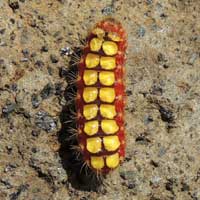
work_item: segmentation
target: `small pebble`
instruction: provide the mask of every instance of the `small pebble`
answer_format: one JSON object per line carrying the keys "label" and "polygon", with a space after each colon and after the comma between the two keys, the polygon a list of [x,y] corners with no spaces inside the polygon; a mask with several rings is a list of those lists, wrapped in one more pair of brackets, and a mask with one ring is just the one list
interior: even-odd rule
{"label": "small pebble", "polygon": [[183,182],[182,181],[181,186],[182,184],[181,191],[189,191],[190,189],[189,185]]}
{"label": "small pebble", "polygon": [[28,62],[30,60],[27,58],[23,58],[19,61],[24,62]]}
{"label": "small pebble", "polygon": [[28,185],[20,185],[17,190],[17,191],[9,195],[10,196],[10,200],[15,200],[19,199],[19,197],[21,193],[26,191],[28,189]]}
{"label": "small pebble", "polygon": [[37,151],[38,151],[36,147],[34,147],[31,149],[32,153],[37,153]]}
{"label": "small pebble", "polygon": [[5,173],[9,172],[16,168],[18,166],[15,164],[10,164],[6,165],[6,166],[4,170]]}
{"label": "small pebble", "polygon": [[154,176],[151,178],[150,185],[151,185],[155,187],[158,187],[161,180],[162,179],[158,176]]}
{"label": "small pebble", "polygon": [[47,68],[49,75],[53,75],[53,69],[52,68],[48,66]]}
{"label": "small pebble", "polygon": [[166,122],[170,123],[174,121],[174,116],[172,111],[161,106],[159,110],[159,111],[161,115],[161,119]]}
{"label": "small pebble", "polygon": [[65,106],[67,103],[66,99],[64,98],[66,97],[61,97],[59,101],[59,103],[61,106]]}
{"label": "small pebble", "polygon": [[8,0],[8,3],[9,5],[12,9],[13,10],[19,9],[19,4],[18,0]]}
{"label": "small pebble", "polygon": [[38,108],[41,102],[38,95],[37,94],[33,94],[31,97],[31,100],[33,108]]}
{"label": "small pebble", "polygon": [[35,62],[35,66],[42,68],[44,66],[44,62],[40,60],[38,60]]}
{"label": "small pebble", "polygon": [[150,163],[152,165],[156,168],[159,166],[159,163],[153,160],[151,160]]}
{"label": "small pebble", "polygon": [[152,142],[151,141],[151,140],[148,139],[145,134],[141,134],[134,140],[139,144],[147,145]]}
{"label": "small pebble", "polygon": [[21,21],[17,21],[17,28],[20,29],[24,26],[23,25]]}
{"label": "small pebble", "polygon": [[157,57],[158,62],[163,63],[161,62],[166,62],[167,61],[165,57],[162,53],[159,53]]}
{"label": "small pebble", "polygon": [[131,96],[132,95],[132,91],[131,90],[127,90],[126,93],[127,96]]}
{"label": "small pebble", "polygon": [[9,154],[11,153],[13,149],[12,145],[7,145],[6,147],[8,155]]}
{"label": "small pebble", "polygon": [[167,150],[163,147],[161,147],[158,152],[158,157],[161,157],[166,154]]}
{"label": "small pebble", "polygon": [[163,13],[159,16],[162,18],[164,18],[169,17],[164,13]]}
{"label": "small pebble", "polygon": [[25,118],[29,119],[31,116],[25,109],[21,107],[17,107],[16,110],[17,115],[18,114],[22,114]]}
{"label": "small pebble", "polygon": [[13,32],[11,32],[10,36],[10,40],[13,40],[14,41],[16,37],[16,34]]}
{"label": "small pebble", "polygon": [[36,52],[32,52],[34,53],[31,53],[30,57],[32,58],[36,57],[37,53]]}
{"label": "small pebble", "polygon": [[29,50],[27,49],[23,49],[22,52],[25,57],[27,57],[29,54]]}
{"label": "small pebble", "polygon": [[153,0],[146,0],[146,3],[149,5],[153,3]]}
{"label": "small pebble", "polygon": [[38,137],[40,133],[39,131],[32,130],[31,134],[33,135],[31,136]]}
{"label": "small pebble", "polygon": [[52,131],[56,128],[56,124],[55,120],[46,112],[44,111],[40,111],[36,113],[35,118],[35,122],[36,126],[37,126],[42,129],[48,132]]}
{"label": "small pebble", "polygon": [[3,106],[2,113],[7,114],[12,113],[15,109],[16,108],[16,104],[15,103],[11,103],[7,104],[4,108]]}
{"label": "small pebble", "polygon": [[138,31],[138,36],[140,37],[144,37],[145,36],[145,32],[146,32],[144,27],[140,27]]}
{"label": "small pebble", "polygon": [[134,182],[129,182],[128,185],[128,189],[134,189],[136,186]]}
{"label": "small pebble", "polygon": [[17,89],[17,85],[18,84],[14,83],[10,85],[10,89],[15,92],[16,92],[18,88]]}
{"label": "small pebble", "polygon": [[193,53],[189,58],[187,63],[190,65],[193,65],[195,61],[198,57],[198,54],[197,53]]}
{"label": "small pebble", "polygon": [[4,35],[3,34],[5,33],[6,29],[4,28],[2,29],[0,29],[0,34]]}
{"label": "small pebble", "polygon": [[62,55],[68,55],[66,56],[71,55],[72,55],[73,52],[71,48],[69,47],[63,47],[65,48],[61,48],[60,53]]}
{"label": "small pebble", "polygon": [[136,172],[134,171],[122,171],[121,170],[120,175],[122,179],[132,181],[130,180],[135,180],[136,176]]}
{"label": "small pebble", "polygon": [[7,43],[3,41],[1,43],[0,41],[0,46],[7,46]]}
{"label": "small pebble", "polygon": [[48,52],[48,47],[46,46],[42,46],[41,51],[44,52]]}
{"label": "small pebble", "polygon": [[144,124],[147,125],[152,122],[153,122],[153,117],[149,115],[148,115],[144,117]]}
{"label": "small pebble", "polygon": [[102,9],[102,14],[105,15],[110,15],[115,12],[114,11],[114,10],[112,6],[108,6]]}
{"label": "small pebble", "polygon": [[42,99],[46,99],[53,95],[54,93],[54,88],[52,84],[50,83],[48,83],[43,89],[40,93],[40,95]]}
{"label": "small pebble", "polygon": [[62,79],[63,78],[67,77],[68,73],[68,69],[64,68],[66,67],[61,67],[59,70],[59,75]]}
{"label": "small pebble", "polygon": [[56,83],[55,86],[55,95],[62,95],[63,91],[62,85],[64,84],[60,83]]}
{"label": "small pebble", "polygon": [[174,190],[173,188],[176,186],[177,186],[177,182],[175,178],[171,178],[169,179],[168,179],[165,185],[166,190],[170,191],[170,192],[174,193],[173,189]]}
{"label": "small pebble", "polygon": [[88,200],[88,198],[86,197],[81,197],[80,200]]}
{"label": "small pebble", "polygon": [[154,84],[154,86],[153,84],[151,91],[152,89],[151,93],[154,95],[161,96],[163,94],[163,90],[161,86],[159,85]]}
{"label": "small pebble", "polygon": [[166,184],[165,186],[166,190],[171,191],[173,191],[173,181],[169,180]]}
{"label": "small pebble", "polygon": [[6,186],[7,189],[11,189],[13,187],[10,183],[8,179],[0,179],[0,183]]}
{"label": "small pebble", "polygon": [[4,61],[1,57],[0,60],[0,66],[4,64]]}
{"label": "small pebble", "polygon": [[56,55],[52,54],[51,53],[50,58],[52,63],[57,63],[58,61],[58,57]]}
{"label": "small pebble", "polygon": [[166,69],[170,67],[166,64],[163,64],[163,68]]}

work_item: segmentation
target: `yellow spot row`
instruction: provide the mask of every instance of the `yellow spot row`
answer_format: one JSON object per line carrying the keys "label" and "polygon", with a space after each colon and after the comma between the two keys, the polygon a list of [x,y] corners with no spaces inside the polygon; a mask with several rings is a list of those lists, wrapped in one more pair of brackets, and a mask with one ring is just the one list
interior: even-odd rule
{"label": "yellow spot row", "polygon": [[[115,120],[102,120],[101,123],[101,127],[104,133],[107,134],[112,134],[116,133],[119,129],[119,128]],[[85,122],[84,127],[84,131],[87,135],[91,136],[96,134],[98,132],[99,128],[99,124],[98,120],[93,120],[91,121]]]}
{"label": "yellow spot row", "polygon": [[[115,106],[114,105],[106,104],[101,104],[100,107],[100,112],[101,116],[105,118],[112,119],[113,119],[115,115],[116,116]],[[84,105],[83,109],[83,113],[84,117],[88,120],[90,120],[96,117],[97,115],[98,110],[98,106],[95,104],[86,104],[88,105]]]}
{"label": "yellow spot row", "polygon": [[120,145],[120,140],[119,142],[118,136],[106,136],[101,139],[100,137],[88,138],[86,142],[86,146],[87,150],[91,153],[97,153],[101,151],[102,149],[102,141],[104,145],[104,146],[107,151],[114,151],[118,149]]}
{"label": "yellow spot row", "polygon": [[[106,71],[103,71],[99,72],[99,80],[102,85],[109,86],[113,85],[115,81],[115,77],[114,72]],[[95,70],[85,70],[84,73],[83,78],[85,85],[93,85],[97,82],[98,78],[98,72]]]}
{"label": "yellow spot row", "polygon": [[[96,28],[91,32],[97,36],[90,41],[90,49],[94,52],[98,52],[101,48],[107,56],[101,56],[97,54],[93,53],[88,53],[85,59],[86,68],[90,70],[85,70],[84,73],[83,78],[85,85],[90,86],[95,85],[99,79],[100,85],[108,86],[112,86],[115,81],[115,76],[113,72],[109,71],[102,71],[98,72],[91,69],[100,65],[102,69],[107,70],[112,70],[116,68],[116,60],[114,56],[118,51],[118,47],[116,43],[122,39],[116,33],[110,32],[107,34],[108,38],[113,41],[104,41],[104,37],[106,34],[104,30],[100,28]],[[108,134],[113,134],[117,132],[119,128],[115,120],[113,120],[117,113],[114,105],[106,104],[101,104],[99,108],[96,104],[88,104],[83,106],[83,114],[86,119],[90,120],[96,117],[99,109],[102,118],[107,118],[98,123],[98,120],[87,121],[84,125],[84,131],[88,136],[92,136],[98,133],[100,125],[103,132],[108,135],[102,138],[98,137],[88,138],[86,142],[86,146],[87,150],[91,153],[97,153],[102,151],[103,146],[108,151],[114,151],[118,149],[120,145],[120,142],[118,136]],[[85,87],[83,91],[83,98],[86,103],[92,102],[96,100],[99,92],[99,97],[102,102],[112,103],[116,97],[114,88],[101,87],[99,90],[95,87]],[[99,170],[106,166],[111,169],[116,168],[119,164],[119,155],[120,154],[116,153],[112,155],[105,156],[105,161],[103,156],[91,156],[90,163],[93,168]]]}
{"label": "yellow spot row", "polygon": [[116,61],[115,57],[103,56],[100,57],[98,54],[88,53],[85,60],[86,66],[86,67],[90,69],[93,68],[97,67],[99,64],[100,63],[101,68],[107,70],[111,70],[115,68],[116,66]]}
{"label": "yellow spot row", "polygon": [[[113,41],[117,42],[121,41],[121,39],[119,35],[117,34],[119,33],[113,32],[108,32],[108,38],[112,40]],[[105,35],[105,31],[103,29],[96,27],[98,28],[93,29],[92,33],[96,35],[97,35],[98,38],[103,38]]]}
{"label": "yellow spot row", "polygon": [[[99,97],[101,101],[108,103],[112,103],[114,100],[116,96],[115,94],[115,90],[114,88],[104,87],[99,89]],[[96,100],[98,95],[98,89],[95,87],[85,87],[83,91],[83,98],[86,103],[88,103],[92,102]]]}
{"label": "yellow spot row", "polygon": [[106,55],[111,56],[115,55],[118,51],[118,47],[116,43],[112,41],[103,41],[103,39],[101,38],[93,38],[90,42],[90,47],[91,51],[98,52],[101,48],[101,46],[103,50]]}
{"label": "yellow spot row", "polygon": [[[117,167],[119,164],[119,155],[120,154],[116,153],[115,154],[107,156],[106,156],[105,160],[106,164],[106,166],[112,169]],[[91,166],[95,169],[99,170],[103,168],[105,166],[103,157],[101,156],[91,156]]]}

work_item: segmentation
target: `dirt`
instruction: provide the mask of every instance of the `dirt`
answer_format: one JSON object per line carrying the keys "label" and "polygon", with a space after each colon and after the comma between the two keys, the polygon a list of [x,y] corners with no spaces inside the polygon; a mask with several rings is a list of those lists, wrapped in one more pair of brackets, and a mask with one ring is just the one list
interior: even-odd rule
{"label": "dirt", "polygon": [[[200,161],[199,157],[200,129],[200,2],[196,0],[143,0],[115,0],[111,1],[99,0],[88,1],[84,0],[73,1],[69,0],[1,0],[0,5],[0,200],[84,200],[88,199],[123,200],[200,200]],[[102,184],[88,172],[81,169],[81,164],[69,146],[75,142],[68,139],[67,129],[69,125],[65,123],[69,110],[69,77],[74,75],[68,71],[72,60],[78,61],[83,42],[91,28],[99,21],[110,15],[123,23],[128,35],[128,44],[126,68],[126,86],[127,90],[126,123],[127,144],[125,161],[119,168],[104,178]]]}

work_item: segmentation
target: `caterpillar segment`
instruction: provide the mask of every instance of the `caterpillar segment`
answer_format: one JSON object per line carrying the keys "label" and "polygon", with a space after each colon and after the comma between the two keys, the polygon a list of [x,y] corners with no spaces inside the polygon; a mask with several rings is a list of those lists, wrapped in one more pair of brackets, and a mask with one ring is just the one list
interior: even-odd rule
{"label": "caterpillar segment", "polygon": [[125,143],[124,120],[125,89],[124,82],[124,71],[126,43],[126,34],[120,23],[115,21],[114,19],[106,19],[96,25],[89,35],[87,42],[87,46],[85,47],[79,64],[77,86],[77,94],[76,103],[77,113],[78,141],[84,161],[86,162],[88,166],[96,172],[105,174],[118,167],[118,166],[125,156]]}

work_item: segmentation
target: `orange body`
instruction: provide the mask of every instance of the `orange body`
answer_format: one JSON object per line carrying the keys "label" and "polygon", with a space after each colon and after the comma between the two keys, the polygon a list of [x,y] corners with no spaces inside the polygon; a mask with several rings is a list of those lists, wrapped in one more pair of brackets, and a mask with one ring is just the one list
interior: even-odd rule
{"label": "orange body", "polygon": [[127,48],[126,34],[120,23],[115,21],[114,19],[106,19],[97,24],[88,36],[86,48],[85,46],[79,65],[77,85],[77,96],[76,100],[77,116],[78,140],[84,160],[88,166],[98,173],[107,173],[117,167],[123,159],[125,155],[125,141],[124,118],[125,94],[124,76],[125,54],[126,46]]}

